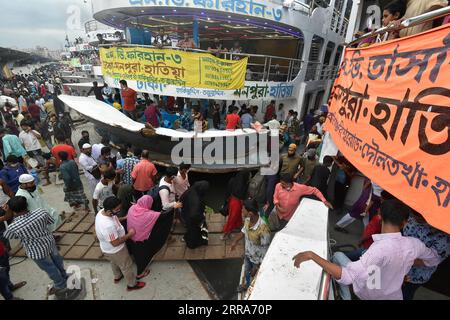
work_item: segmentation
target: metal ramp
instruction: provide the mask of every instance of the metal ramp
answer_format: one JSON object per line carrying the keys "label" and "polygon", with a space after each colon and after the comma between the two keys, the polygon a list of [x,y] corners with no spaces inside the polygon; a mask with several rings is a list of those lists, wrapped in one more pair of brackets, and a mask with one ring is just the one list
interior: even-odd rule
{"label": "metal ramp", "polygon": [[[171,234],[173,239],[170,243],[166,244],[154,258],[154,261],[193,260],[232,259],[244,257],[244,246],[243,242],[238,245],[235,250],[231,252],[231,248],[232,240],[223,241],[220,239],[222,230],[225,223],[225,217],[219,214],[207,214],[207,221],[209,232],[209,244],[196,249],[190,249],[186,247],[185,243],[181,240],[185,230],[181,223],[177,222]],[[95,217],[93,213],[88,213],[84,211],[76,211],[67,215],[60,227],[53,233],[61,238],[57,241],[60,253],[65,260],[106,261],[100,249],[98,241],[95,235]],[[26,257],[25,251],[20,244],[11,250],[12,256],[19,257]]]}

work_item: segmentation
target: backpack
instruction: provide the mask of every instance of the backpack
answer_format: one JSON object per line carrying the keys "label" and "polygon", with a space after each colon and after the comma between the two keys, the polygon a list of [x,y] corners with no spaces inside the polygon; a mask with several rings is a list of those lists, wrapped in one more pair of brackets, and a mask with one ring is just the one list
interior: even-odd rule
{"label": "backpack", "polygon": [[264,204],[266,200],[266,183],[265,176],[261,175],[262,174],[258,171],[250,181],[249,183],[248,190],[247,194],[248,198],[251,198],[257,201],[258,204]]}
{"label": "backpack", "polygon": [[162,190],[168,190],[170,194],[170,189],[168,186],[162,185],[164,186],[156,186],[149,190],[147,194],[153,198],[153,204],[151,210],[158,212],[161,212],[163,208],[161,198],[159,192]]}

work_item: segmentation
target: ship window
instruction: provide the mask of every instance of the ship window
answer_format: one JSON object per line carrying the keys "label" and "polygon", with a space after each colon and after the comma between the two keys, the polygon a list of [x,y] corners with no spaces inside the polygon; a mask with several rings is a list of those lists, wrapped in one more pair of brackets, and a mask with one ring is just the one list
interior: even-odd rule
{"label": "ship window", "polygon": [[324,39],[318,36],[314,35],[311,45],[311,47],[308,61],[308,65],[305,80],[307,81],[312,80],[316,80],[318,77],[318,73],[320,73],[320,67],[319,69],[320,62],[320,58],[324,41]]}
{"label": "ship window", "polygon": [[322,100],[324,96],[325,91],[323,90],[322,90],[318,92],[317,93],[314,106],[314,110],[318,109],[322,104]]}
{"label": "ship window", "polygon": [[333,65],[337,67],[340,62],[343,49],[342,45],[341,47],[340,45],[337,49],[336,55],[334,61]]}
{"label": "ship window", "polygon": [[331,56],[335,47],[335,43],[334,43],[330,41],[327,45],[324,60],[324,65],[328,65],[330,62]]}

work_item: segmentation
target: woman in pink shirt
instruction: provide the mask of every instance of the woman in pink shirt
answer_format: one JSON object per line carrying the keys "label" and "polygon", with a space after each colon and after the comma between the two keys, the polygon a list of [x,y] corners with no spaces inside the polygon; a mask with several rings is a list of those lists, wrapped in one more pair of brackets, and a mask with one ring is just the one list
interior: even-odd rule
{"label": "woman in pink shirt", "polygon": [[138,200],[136,204],[130,207],[127,218],[127,229],[133,229],[137,232],[129,241],[130,252],[134,257],[137,268],[137,278],[140,279],[148,275],[150,271],[148,268],[153,258],[164,245],[169,235],[173,221],[173,211],[166,213],[157,212],[152,210],[153,200],[151,196],[145,195]]}

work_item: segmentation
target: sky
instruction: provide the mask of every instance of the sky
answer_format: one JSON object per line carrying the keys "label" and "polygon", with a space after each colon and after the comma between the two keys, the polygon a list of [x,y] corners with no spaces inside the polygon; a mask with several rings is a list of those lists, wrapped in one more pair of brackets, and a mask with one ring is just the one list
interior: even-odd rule
{"label": "sky", "polygon": [[51,50],[60,49],[64,46],[66,33],[72,42],[76,36],[84,35],[84,23],[92,18],[90,0],[74,0],[0,0],[0,10],[1,14],[0,25],[0,47],[16,47],[20,49],[35,48],[37,45],[47,47]]}

